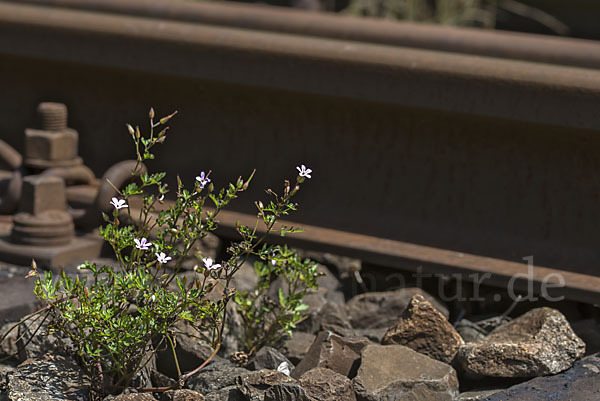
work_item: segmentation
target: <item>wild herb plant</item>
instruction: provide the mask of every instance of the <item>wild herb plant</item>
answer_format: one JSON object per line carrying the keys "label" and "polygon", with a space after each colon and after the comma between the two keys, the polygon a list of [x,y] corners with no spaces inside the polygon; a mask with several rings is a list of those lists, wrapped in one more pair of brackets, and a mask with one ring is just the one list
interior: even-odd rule
{"label": "wild herb plant", "polygon": [[[243,333],[241,333],[241,344],[250,355],[266,345],[275,345],[285,333],[290,336],[297,323],[305,317],[304,313],[309,307],[301,301],[308,290],[318,288],[317,279],[319,275],[318,264],[308,259],[302,260],[295,251],[290,249],[286,246],[264,247],[258,255],[265,261],[255,261],[254,268],[258,277],[257,287],[252,291],[237,292],[234,298],[241,316],[243,324]],[[280,279],[282,285],[278,288],[277,299],[272,299],[269,289],[276,277]]]}
{"label": "wild herb plant", "polygon": [[[306,307],[301,304],[306,288],[316,288],[316,266],[308,261],[300,261],[295,253],[285,247],[265,245],[265,237],[273,231],[285,234],[300,231],[293,227],[275,227],[277,220],[297,208],[292,199],[312,171],[304,166],[298,167],[299,174],[293,185],[286,181],[281,195],[267,189],[271,199],[266,205],[256,201],[258,213],[254,228],[238,224],[237,229],[242,239],[228,248],[228,258],[218,263],[210,258],[197,255],[202,261],[191,280],[179,276],[184,259],[190,256],[195,243],[217,228],[219,212],[248,187],[254,172],[246,179],[240,178],[234,183],[216,192],[208,171],[200,173],[191,189],[186,189],[178,176],[174,202],[165,205],[164,197],[170,191],[164,182],[165,173],[147,174],[143,163],[154,158],[152,147],[165,141],[167,130],[166,124],[176,113],[155,121],[155,113],[151,108],[149,135],[144,137],[138,127],[126,126],[134,142],[138,162],[132,174],[139,177],[138,182],[127,185],[111,202],[114,208],[111,216],[104,215],[105,223],[100,229],[100,235],[113,249],[117,265],[98,265],[87,261],[78,268],[87,275],[72,277],[63,272],[56,277],[50,272],[39,272],[34,262],[28,276],[36,276],[35,294],[48,304],[41,312],[48,314],[51,319],[50,328],[70,338],[97,391],[103,393],[116,393],[128,386],[157,350],[166,347],[171,349],[177,365],[174,340],[175,324],[186,321],[203,333],[210,333],[215,354],[219,350],[225,325],[228,302],[235,297],[247,326],[242,334],[249,351],[270,342],[292,329]],[[251,294],[237,294],[230,281],[251,254],[267,262],[256,264],[260,287]],[[263,296],[276,274],[284,277],[290,287],[287,293],[280,292],[279,305],[274,306],[263,301]],[[178,366],[179,385],[205,365],[183,375]],[[139,211],[132,210],[136,199],[140,204]]]}

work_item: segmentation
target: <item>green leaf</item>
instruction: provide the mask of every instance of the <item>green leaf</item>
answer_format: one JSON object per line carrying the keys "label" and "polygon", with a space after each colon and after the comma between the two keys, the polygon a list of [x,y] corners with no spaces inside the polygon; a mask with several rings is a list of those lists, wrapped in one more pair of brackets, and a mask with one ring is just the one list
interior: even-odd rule
{"label": "green leaf", "polygon": [[287,302],[286,298],[282,289],[280,287],[278,293],[279,297],[279,301],[281,305],[281,306],[285,307]]}

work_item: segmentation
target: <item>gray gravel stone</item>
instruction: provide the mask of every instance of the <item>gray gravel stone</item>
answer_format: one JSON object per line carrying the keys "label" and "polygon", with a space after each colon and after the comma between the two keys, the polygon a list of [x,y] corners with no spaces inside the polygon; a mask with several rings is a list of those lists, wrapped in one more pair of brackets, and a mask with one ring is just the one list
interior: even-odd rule
{"label": "gray gravel stone", "polygon": [[403,345],[430,357],[446,363],[451,363],[463,341],[460,336],[446,318],[428,301],[422,296],[418,294],[413,296],[409,304],[395,323],[388,331],[382,340],[382,344],[396,344]]}
{"label": "gray gravel stone", "polygon": [[457,359],[462,367],[466,372],[487,376],[504,377],[532,377],[558,373],[571,367],[573,363],[585,354],[585,343],[574,333],[565,317],[559,311],[545,307],[532,310],[514,320],[495,329],[485,339],[475,342],[465,344],[460,348]]}
{"label": "gray gravel stone", "polygon": [[306,390],[307,394],[320,401],[356,401],[356,397],[353,389],[352,382],[345,376],[326,368],[314,368],[303,374],[299,380],[302,387]]}
{"label": "gray gravel stone", "polygon": [[435,360],[401,345],[369,345],[363,349],[360,368],[357,375],[353,380],[354,386],[358,401],[415,401],[419,400],[436,401],[452,401],[458,393],[458,381],[456,373],[452,367],[442,362]]}
{"label": "gray gravel stone", "polygon": [[322,367],[327,368],[348,377],[354,377],[358,368],[360,361],[360,354],[363,348],[372,343],[364,337],[342,337],[330,332],[320,332],[306,355],[303,359],[292,372],[292,377],[298,378],[307,371],[316,367]]}

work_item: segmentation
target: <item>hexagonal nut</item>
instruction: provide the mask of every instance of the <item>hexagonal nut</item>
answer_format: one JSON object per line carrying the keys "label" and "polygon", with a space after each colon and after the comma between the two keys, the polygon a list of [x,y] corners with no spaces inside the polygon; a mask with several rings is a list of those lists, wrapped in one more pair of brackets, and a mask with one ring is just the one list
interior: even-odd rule
{"label": "hexagonal nut", "polygon": [[66,203],[65,184],[62,178],[49,176],[30,175],[24,178],[21,199],[19,206],[19,212],[35,215],[39,215],[47,211],[66,211]]}
{"label": "hexagonal nut", "polygon": [[68,128],[60,131],[48,131],[29,129],[25,129],[25,159],[39,159],[53,161],[67,160],[76,159],[78,152],[78,133],[74,130]]}

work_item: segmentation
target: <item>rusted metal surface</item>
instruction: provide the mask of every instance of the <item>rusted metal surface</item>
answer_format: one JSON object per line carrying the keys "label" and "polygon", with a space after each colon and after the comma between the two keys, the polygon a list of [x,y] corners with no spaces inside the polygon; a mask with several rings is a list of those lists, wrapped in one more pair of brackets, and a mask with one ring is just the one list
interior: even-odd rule
{"label": "rusted metal surface", "polygon": [[[58,268],[99,256],[103,241],[96,235],[88,235],[90,230],[95,230],[102,222],[102,214],[112,211],[111,198],[117,194],[117,190],[136,179],[132,171],[145,172],[145,165],[129,160],[120,162],[108,169],[99,183],[91,169],[85,166],[78,154],[78,132],[67,125],[68,116],[66,104],[51,102],[41,102],[36,109],[40,129],[25,129],[24,157],[4,141],[0,141],[0,159],[9,170],[0,170],[0,213],[9,220],[0,222],[0,261],[29,265],[31,259],[36,259],[47,268]],[[75,232],[76,227],[82,232]]]}
{"label": "rusted metal surface", "polygon": [[303,162],[315,171],[300,195],[301,211],[294,217],[300,225],[318,228],[313,241],[350,254],[356,248],[368,260],[404,269],[422,263],[444,272],[484,271],[488,268],[501,272],[499,284],[511,273],[524,268],[522,258],[533,254],[537,266],[569,272],[570,288],[578,288],[579,300],[594,287],[600,261],[597,249],[600,191],[598,176],[600,72],[595,70],[368,43],[147,18],[0,3],[0,86],[4,92],[0,102],[0,136],[18,150],[23,130],[33,118],[31,110],[42,97],[50,97],[70,105],[71,123],[82,135],[81,154],[97,175],[116,162],[131,157],[132,150],[125,123],[142,123],[150,105],[165,113],[179,111],[165,147],[159,150],[151,169],[180,175],[189,184],[200,171],[210,169],[218,186],[256,167],[258,171],[250,192],[233,205],[235,212],[249,212],[245,206],[265,196],[262,190],[296,174],[294,166]]}
{"label": "rusted metal surface", "polygon": [[185,23],[0,3],[0,54],[124,70],[188,79],[231,83],[343,98],[525,121],[592,129],[600,127],[600,122],[589,117],[595,113],[600,88],[600,71],[460,55],[422,50],[286,35]]}
{"label": "rusted metal surface", "polygon": [[[316,226],[303,226],[304,232],[282,238],[275,234],[269,240],[273,242],[282,242],[307,249],[326,251],[359,258],[364,261],[378,265],[395,267],[419,274],[435,274],[458,275],[464,281],[471,281],[507,289],[512,278],[518,277],[511,286],[518,291],[530,291],[538,296],[545,281],[555,285],[557,273],[564,279],[564,285],[553,288],[550,296],[555,298],[562,296],[568,299],[588,303],[600,304],[600,276],[576,273],[564,270],[536,265],[531,265],[487,257],[386,239],[360,234],[339,231]],[[238,222],[253,227],[256,220],[256,216],[240,213],[223,211],[218,215],[221,226],[220,234],[233,239],[239,238],[235,229]],[[282,225],[292,225],[292,222],[280,221]],[[260,225],[258,231],[264,233]]]}
{"label": "rusted metal surface", "polygon": [[479,29],[460,28],[367,18],[343,17],[335,15],[274,7],[222,2],[197,2],[170,0],[17,0],[21,3],[48,5],[181,21],[291,34],[427,49],[486,56],[592,68],[600,68],[600,45],[593,41],[506,32],[492,32]]}

